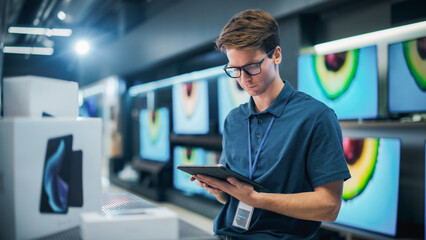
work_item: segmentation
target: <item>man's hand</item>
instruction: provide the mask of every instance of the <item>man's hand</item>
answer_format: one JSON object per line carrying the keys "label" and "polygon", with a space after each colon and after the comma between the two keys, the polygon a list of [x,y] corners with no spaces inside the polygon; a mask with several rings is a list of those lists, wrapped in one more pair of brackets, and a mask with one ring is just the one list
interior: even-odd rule
{"label": "man's hand", "polygon": [[216,192],[224,192],[234,197],[243,202],[252,206],[255,206],[258,192],[254,191],[253,186],[242,182],[232,177],[227,178],[227,181],[221,180],[216,178],[198,174],[194,176],[202,185],[202,187],[207,186],[206,190],[209,191],[207,188],[212,189]]}
{"label": "man's hand", "polygon": [[199,175],[192,175],[190,179],[192,181],[199,180],[195,183],[199,186],[205,189],[208,193],[213,194],[221,194],[222,192],[221,190],[210,186],[206,183],[201,180],[197,177]]}

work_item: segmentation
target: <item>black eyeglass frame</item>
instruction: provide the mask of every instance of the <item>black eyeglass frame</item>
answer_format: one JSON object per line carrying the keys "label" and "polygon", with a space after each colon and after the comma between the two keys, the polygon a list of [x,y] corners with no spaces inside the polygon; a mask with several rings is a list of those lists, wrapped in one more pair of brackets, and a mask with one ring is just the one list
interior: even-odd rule
{"label": "black eyeglass frame", "polygon": [[[261,65],[268,56],[270,56],[270,54],[274,52],[275,48],[268,53],[267,54],[260,62],[254,63],[250,63],[245,65],[241,67],[229,67],[228,64],[225,65],[223,69],[227,75],[231,78],[237,78],[241,77],[241,72],[242,70],[248,74],[248,75],[253,76],[257,75],[261,73]],[[249,73],[245,68],[251,65],[257,65],[259,68],[259,72],[254,74]],[[239,75],[237,76],[231,76],[227,71],[227,69],[238,69],[239,71]]]}

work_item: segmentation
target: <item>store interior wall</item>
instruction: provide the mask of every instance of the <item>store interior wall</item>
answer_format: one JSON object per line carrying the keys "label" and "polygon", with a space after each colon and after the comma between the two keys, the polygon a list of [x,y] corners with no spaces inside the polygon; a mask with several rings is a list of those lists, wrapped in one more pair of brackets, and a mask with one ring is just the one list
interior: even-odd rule
{"label": "store interior wall", "polygon": [[[297,88],[297,60],[301,48],[324,42],[397,26],[426,19],[424,15],[402,14],[403,8],[395,7],[408,1],[414,6],[421,1],[385,0],[374,1],[334,0],[310,0],[304,1],[296,0],[282,1],[276,0],[264,1],[248,0],[228,1],[224,0],[212,1],[183,0],[175,2],[155,16],[121,37],[115,42],[105,45],[95,46],[92,54],[81,59],[73,58],[67,61],[53,56],[46,61],[46,57],[18,55],[0,55],[0,73],[6,76],[19,75],[39,75],[75,81],[82,87],[116,74],[127,81],[127,88],[133,84],[153,81],[183,73],[189,68],[182,67],[182,59],[202,57],[214,50],[213,42],[218,36],[222,28],[235,13],[248,8],[260,8],[270,12],[279,21],[283,60],[279,68],[281,76]],[[405,220],[420,224],[424,224],[424,162],[402,159],[409,164],[404,164],[401,174],[404,179],[401,183],[406,194],[414,200],[402,199],[401,203],[410,208]],[[379,62],[379,87],[380,116],[386,117],[387,106],[386,85],[387,81],[386,62]],[[127,132],[123,135],[130,136],[129,115],[123,114],[122,128]],[[123,112],[129,112],[129,96],[122,96]],[[414,142],[403,142],[413,149],[420,149]],[[366,137],[362,133],[351,130],[353,137]],[[125,152],[131,153],[128,148],[131,144],[124,139]],[[399,132],[401,137],[409,141],[406,132]],[[221,64],[227,59],[219,56],[217,62]],[[377,129],[369,135],[385,133]],[[386,59],[386,55],[381,55],[378,59]],[[384,53],[379,48],[379,55]],[[186,65],[194,63],[190,61]],[[413,155],[404,154],[409,157]]]}

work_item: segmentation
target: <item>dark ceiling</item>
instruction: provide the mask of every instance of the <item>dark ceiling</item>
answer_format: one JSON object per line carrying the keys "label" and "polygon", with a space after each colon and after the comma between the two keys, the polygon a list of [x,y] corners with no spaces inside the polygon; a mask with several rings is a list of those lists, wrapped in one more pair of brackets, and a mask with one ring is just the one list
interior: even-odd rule
{"label": "dark ceiling", "polygon": [[[2,31],[2,43],[7,46],[55,47],[55,51],[61,51],[61,44],[68,44],[70,40],[77,38],[79,36],[95,36],[97,40],[97,44],[107,43],[113,41],[147,19],[154,16],[157,13],[167,4],[172,0],[1,0],[1,22],[0,26]],[[71,28],[73,32],[72,36],[67,39],[63,37],[52,37],[33,35],[11,34],[6,31],[11,26],[39,27],[46,28]],[[56,16],[60,10],[66,13],[66,18],[62,21]]]}
{"label": "dark ceiling", "polygon": [[[90,39],[90,44],[99,48],[103,48],[119,38],[146,20],[153,17],[165,8],[179,0],[0,0],[0,48],[4,46],[49,47],[54,47],[54,55],[50,58],[34,55],[4,54],[3,76],[8,76],[34,74],[44,74],[48,68],[50,77],[72,80],[77,80],[78,74],[77,54],[74,49],[75,43],[80,39]],[[39,35],[29,35],[8,33],[8,28],[12,26],[25,27],[58,28],[72,28],[72,35],[68,37],[51,37]],[[66,19],[60,20],[57,16],[59,11],[66,13]]]}

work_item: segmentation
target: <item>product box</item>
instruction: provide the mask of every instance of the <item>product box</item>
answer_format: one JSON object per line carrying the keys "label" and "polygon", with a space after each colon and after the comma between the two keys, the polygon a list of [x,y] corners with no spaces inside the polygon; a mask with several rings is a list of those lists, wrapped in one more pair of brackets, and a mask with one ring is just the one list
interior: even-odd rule
{"label": "product box", "polygon": [[0,204],[1,208],[0,221],[0,239],[35,239],[72,228],[80,225],[81,221],[80,214],[84,212],[100,212],[102,195],[101,176],[101,132],[102,124],[101,119],[93,118],[88,119],[50,118],[2,118],[0,122]]}
{"label": "product box", "polygon": [[63,117],[69,117],[74,118],[78,117],[78,113],[79,109],[78,104],[78,84],[75,82],[35,76],[21,76],[19,77],[14,77],[4,78],[3,96],[4,110],[4,117],[33,117],[40,118],[44,116]]}

